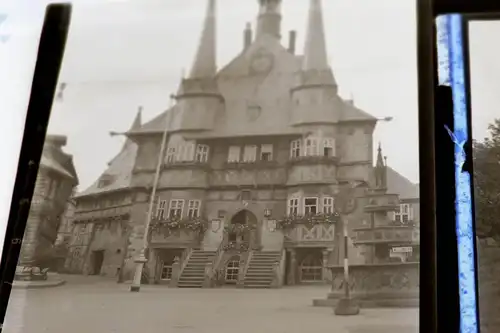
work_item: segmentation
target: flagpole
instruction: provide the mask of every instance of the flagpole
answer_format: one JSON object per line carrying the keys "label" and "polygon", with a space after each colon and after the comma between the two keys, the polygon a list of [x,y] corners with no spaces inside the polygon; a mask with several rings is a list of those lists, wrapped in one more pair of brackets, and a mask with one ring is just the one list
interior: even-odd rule
{"label": "flagpole", "polygon": [[[147,218],[143,238],[143,245],[139,254],[135,261],[136,265],[136,268],[133,281],[129,291],[134,292],[139,292],[140,290],[142,277],[145,264],[148,260],[146,257],[146,252],[149,247],[149,237],[150,227],[152,219],[155,199],[162,168],[166,143],[168,135],[168,114],[165,119],[164,129],[160,149],[152,188],[150,196]],[[174,99],[173,95],[171,95],[171,109]]]}

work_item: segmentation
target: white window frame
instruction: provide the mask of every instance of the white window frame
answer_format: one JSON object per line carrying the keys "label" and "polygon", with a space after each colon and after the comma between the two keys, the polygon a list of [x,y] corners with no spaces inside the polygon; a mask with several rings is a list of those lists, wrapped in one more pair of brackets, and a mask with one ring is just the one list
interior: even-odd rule
{"label": "white window frame", "polygon": [[166,202],[168,201],[158,198],[156,214],[156,216],[158,219],[162,219],[165,218],[165,214]]}
{"label": "white window frame", "polygon": [[335,202],[333,197],[323,197],[322,200],[322,212],[325,214],[333,214],[335,211]]}
{"label": "white window frame", "polygon": [[170,163],[174,163],[176,160],[177,151],[176,147],[168,147],[167,150],[165,161],[170,164]]}
{"label": "white window frame", "polygon": [[246,145],[245,147],[244,145],[243,158],[243,162],[246,163],[252,163],[256,162],[257,156],[257,149],[258,149],[257,145]]}
{"label": "white window frame", "polygon": [[290,146],[290,157],[293,158],[298,158],[301,156],[302,152],[302,140],[300,139],[296,140],[291,141]]}
{"label": "white window frame", "polygon": [[395,211],[394,214],[394,221],[402,223],[407,223],[411,221],[412,221],[413,216],[412,215],[412,208],[411,204],[407,203],[403,203],[399,205],[399,210]]}
{"label": "white window frame", "polygon": [[240,162],[241,154],[241,147],[239,146],[230,146],[228,150],[228,160],[226,160],[230,163],[236,163]]}
{"label": "white window frame", "polygon": [[[271,144],[263,144],[261,145],[260,154],[260,160],[265,161],[272,161],[273,159],[273,145]],[[263,159],[264,154],[269,154],[269,158],[266,160]]]}
{"label": "white window frame", "polygon": [[233,259],[227,263],[225,271],[225,279],[226,281],[237,282],[238,280],[239,273],[241,268],[239,264],[239,260]]}
{"label": "white window frame", "polygon": [[[167,264],[163,262],[162,265],[160,275],[160,279],[163,281],[170,281],[172,277],[172,265]],[[166,272],[168,273],[164,274],[166,270]]]}
{"label": "white window frame", "polygon": [[209,145],[199,144],[196,146],[195,161],[200,163],[204,163],[208,162],[209,150]]}
{"label": "white window frame", "polygon": [[[171,218],[178,216],[179,218],[183,216],[184,202],[186,202],[182,199],[173,199],[169,201],[168,217]],[[171,214],[175,211],[176,211],[180,214]]]}
{"label": "white window frame", "polygon": [[320,142],[319,138],[310,136],[310,137],[305,138],[304,143],[305,148],[304,151],[304,155],[307,156],[318,156],[320,152]]}
{"label": "white window frame", "polygon": [[187,214],[189,218],[198,218],[200,215],[201,204],[201,200],[189,200],[188,203],[188,210]]}
{"label": "white window frame", "polygon": [[[304,197],[303,200],[303,209],[304,215],[309,215],[317,214],[320,212],[319,208],[319,198],[317,197]],[[316,202],[317,203],[313,206],[309,205],[306,205],[306,201],[308,200],[312,200],[313,198]],[[309,210],[311,209],[308,207],[315,207],[315,213],[311,213]]]}
{"label": "white window frame", "polygon": [[[324,138],[323,141],[323,153],[322,151],[323,156],[328,157],[334,157],[336,153],[335,148],[335,140],[332,138]],[[326,154],[326,149],[331,149],[331,156],[328,156],[328,154]]]}
{"label": "white window frame", "polygon": [[300,198],[298,197],[292,197],[288,199],[288,203],[287,208],[288,216],[299,215],[300,213]]}

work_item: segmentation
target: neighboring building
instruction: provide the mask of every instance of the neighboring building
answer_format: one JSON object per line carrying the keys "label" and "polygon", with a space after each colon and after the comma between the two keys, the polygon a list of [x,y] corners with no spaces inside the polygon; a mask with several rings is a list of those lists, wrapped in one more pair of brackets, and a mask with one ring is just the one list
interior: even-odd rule
{"label": "neighboring building", "polygon": [[[217,283],[236,284],[249,287],[320,282],[329,279],[324,265],[341,263],[337,208],[340,202],[346,202],[350,230],[360,227],[367,218],[365,196],[379,181],[373,159],[373,133],[378,119],[338,96],[338,87],[328,62],[320,1],[312,0],[303,56],[295,54],[295,32],[291,33],[288,49],[280,43],[281,0],[261,0],[255,39],[249,25],[244,32],[244,48],[240,54],[219,71],[216,66],[216,22],[215,0],[210,0],[200,42],[190,75],[181,81],[174,106],[143,125],[137,120],[127,134],[128,139],[120,154],[111,162],[107,171],[89,188],[76,196],[77,207],[70,268],[77,272],[132,278],[135,266],[133,259],[140,253],[151,192],[164,129],[168,125],[167,145],[159,181],[148,252],[147,277],[154,283],[167,282],[186,287],[204,285],[205,273],[209,266]],[[398,208],[397,188],[401,178],[391,185],[393,171],[389,168],[386,176],[394,210]],[[361,251],[352,245],[351,262],[364,263]],[[354,182],[358,185],[349,192],[355,201],[341,193]],[[278,265],[280,281],[272,281]]]}
{"label": "neighboring building", "polygon": [[74,166],[72,156],[65,153],[62,149],[66,144],[67,138],[63,136],[47,135],[41,159],[27,223],[23,240],[19,262],[22,265],[35,261],[38,255],[50,252],[56,242],[58,231],[62,222],[62,218],[65,211],[68,200],[73,190],[78,183],[78,179]]}

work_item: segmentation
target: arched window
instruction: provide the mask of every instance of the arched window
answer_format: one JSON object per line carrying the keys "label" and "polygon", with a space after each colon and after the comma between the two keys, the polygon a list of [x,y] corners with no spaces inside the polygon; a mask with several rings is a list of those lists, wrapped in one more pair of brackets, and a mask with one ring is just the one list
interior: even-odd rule
{"label": "arched window", "polygon": [[239,269],[240,269],[239,264],[239,258],[234,258],[230,260],[229,260],[226,266],[225,275],[225,279],[226,283],[235,283],[238,281]]}
{"label": "arched window", "polygon": [[319,255],[309,255],[301,262],[300,267],[300,280],[303,282],[313,282],[322,281],[323,277],[323,269],[322,260]]}

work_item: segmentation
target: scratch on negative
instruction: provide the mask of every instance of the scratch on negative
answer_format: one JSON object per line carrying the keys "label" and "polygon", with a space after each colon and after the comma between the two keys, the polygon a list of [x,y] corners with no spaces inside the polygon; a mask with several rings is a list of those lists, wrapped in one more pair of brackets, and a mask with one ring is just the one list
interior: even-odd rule
{"label": "scratch on negative", "polygon": [[[462,171],[463,166],[466,160],[466,154],[464,148],[464,146],[467,140],[459,133],[457,133],[457,135],[451,131],[447,125],[444,125],[445,128],[449,135],[451,139],[459,150],[460,151],[455,154],[455,163],[456,167],[460,169]],[[456,137],[459,136],[461,137]]]}

